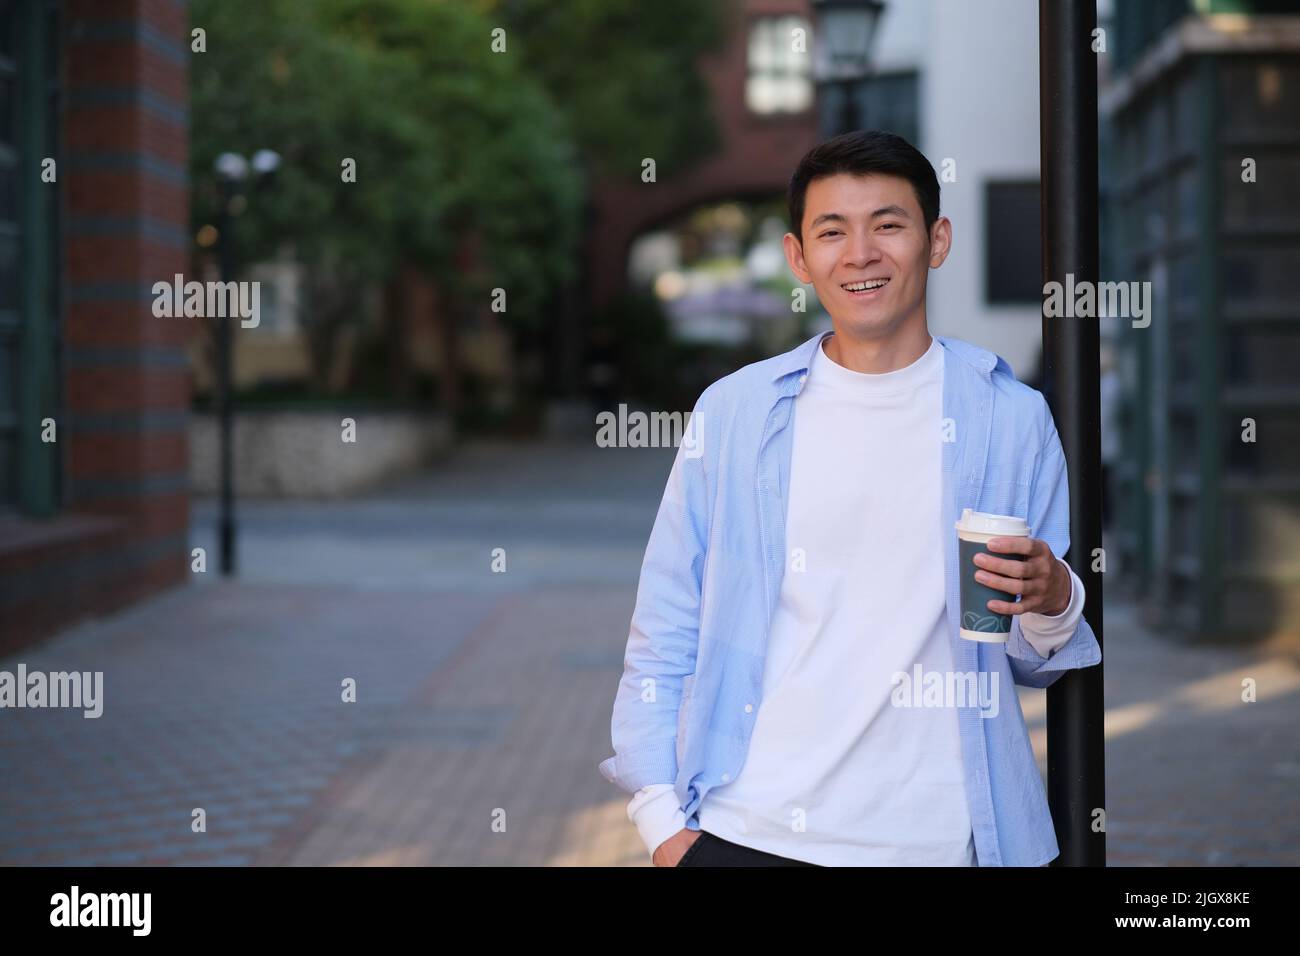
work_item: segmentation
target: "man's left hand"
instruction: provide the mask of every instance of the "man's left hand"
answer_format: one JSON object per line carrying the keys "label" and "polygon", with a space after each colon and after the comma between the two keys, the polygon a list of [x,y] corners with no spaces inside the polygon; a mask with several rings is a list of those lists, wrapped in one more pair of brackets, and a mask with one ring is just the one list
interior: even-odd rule
{"label": "man's left hand", "polygon": [[991,551],[1026,555],[1025,560],[1000,558],[980,552],[973,557],[974,563],[981,569],[975,573],[976,580],[992,588],[1021,596],[1019,601],[989,600],[987,608],[995,613],[1015,615],[1030,612],[1051,615],[1061,614],[1070,603],[1072,583],[1069,571],[1043,540],[1030,537],[1011,536],[991,538],[986,546]]}

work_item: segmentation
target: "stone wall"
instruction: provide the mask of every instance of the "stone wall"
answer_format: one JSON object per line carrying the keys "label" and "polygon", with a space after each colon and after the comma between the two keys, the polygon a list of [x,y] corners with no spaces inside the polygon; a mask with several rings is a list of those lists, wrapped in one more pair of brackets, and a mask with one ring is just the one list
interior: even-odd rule
{"label": "stone wall", "polygon": [[[340,496],[364,490],[391,478],[414,471],[450,450],[453,431],[445,414],[424,412],[240,411],[235,417],[233,434],[235,494],[240,497],[318,498]],[[190,426],[190,473],[192,494],[213,496],[219,492],[218,423],[215,415],[193,414]],[[344,418],[355,421],[355,441],[344,441]]]}

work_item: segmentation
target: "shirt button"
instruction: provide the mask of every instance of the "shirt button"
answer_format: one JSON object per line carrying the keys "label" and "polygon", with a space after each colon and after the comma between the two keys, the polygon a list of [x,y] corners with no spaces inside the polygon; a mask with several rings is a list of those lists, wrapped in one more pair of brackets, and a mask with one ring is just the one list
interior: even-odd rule
{"label": "shirt button", "polygon": [[730,773],[722,773],[721,778],[722,782],[729,782],[730,778]]}
{"label": "shirt button", "polygon": [[802,384],[806,381],[807,377],[806,373],[799,376],[799,383]]}
{"label": "shirt button", "polygon": [[746,704],[744,708],[746,713],[751,713],[753,709],[752,704]]}

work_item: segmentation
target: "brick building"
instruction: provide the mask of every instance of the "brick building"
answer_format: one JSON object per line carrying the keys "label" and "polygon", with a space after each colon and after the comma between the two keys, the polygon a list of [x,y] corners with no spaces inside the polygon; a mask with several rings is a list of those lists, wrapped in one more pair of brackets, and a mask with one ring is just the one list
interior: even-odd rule
{"label": "brick building", "polygon": [[811,0],[744,0],[723,5],[728,17],[723,48],[703,58],[699,67],[710,89],[721,145],[716,153],[684,174],[647,188],[637,176],[596,182],[593,192],[593,214],[587,249],[587,290],[592,308],[604,307],[626,287],[628,254],[632,242],[638,235],[691,208],[728,199],[763,198],[784,193],[793,170],[804,153],[818,141],[818,117],[814,100],[797,95],[802,86],[811,98],[812,84],[804,58],[780,55],[790,48],[791,30],[802,27],[811,36],[813,20]]}
{"label": "brick building", "polygon": [[184,579],[188,566],[187,416],[191,384],[185,348],[190,329],[175,321],[151,316],[151,283],[187,270],[189,241],[188,129],[188,15],[181,0],[8,0],[0,3],[0,280],[0,654],[12,651],[81,617],[106,612]]}

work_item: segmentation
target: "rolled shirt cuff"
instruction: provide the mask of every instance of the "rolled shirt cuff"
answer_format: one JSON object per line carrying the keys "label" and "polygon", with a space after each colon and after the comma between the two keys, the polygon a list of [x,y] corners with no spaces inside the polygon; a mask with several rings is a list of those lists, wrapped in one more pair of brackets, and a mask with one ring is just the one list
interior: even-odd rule
{"label": "rolled shirt cuff", "polygon": [[1067,563],[1057,558],[1068,571],[1071,581],[1071,596],[1067,607],[1058,614],[1050,615],[1034,612],[1020,614],[1021,630],[1027,642],[1044,658],[1048,658],[1068,641],[1075,631],[1082,612],[1085,596],[1083,583]]}
{"label": "rolled shirt cuff", "polygon": [[629,820],[634,823],[651,858],[659,846],[686,826],[686,817],[677,798],[673,784],[664,783],[650,785],[639,789],[629,802],[627,810]]}

